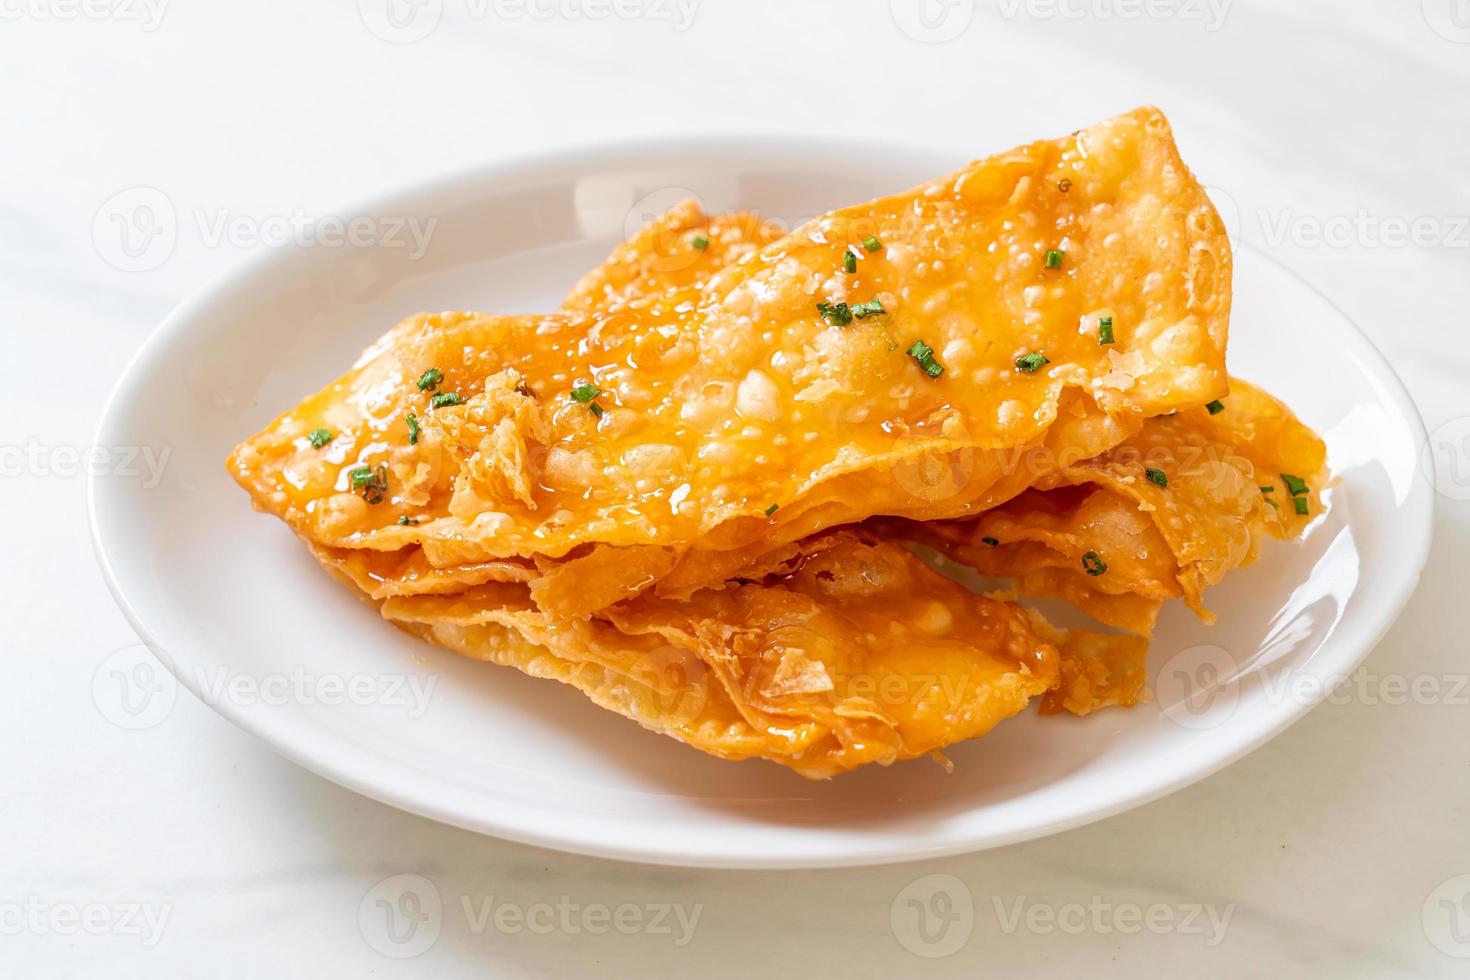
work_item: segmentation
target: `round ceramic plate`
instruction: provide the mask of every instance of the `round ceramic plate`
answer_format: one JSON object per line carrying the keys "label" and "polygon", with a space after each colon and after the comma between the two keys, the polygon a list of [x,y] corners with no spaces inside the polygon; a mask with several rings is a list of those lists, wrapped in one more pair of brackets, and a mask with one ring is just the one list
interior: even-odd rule
{"label": "round ceramic plate", "polygon": [[334,781],[385,802],[456,825],[528,843],[610,857],[676,864],[739,867],[836,866],[929,857],[1020,841],[1097,820],[1186,786],[1245,754],[1290,724],[1363,659],[1409,598],[1428,550],[1432,493],[1416,462],[1425,438],[1412,402],[1379,354],[1330,303],[1255,251],[1238,251],[1231,372],[1273,390],[1326,438],[1338,482],[1304,542],[1268,545],[1263,558],[1209,593],[1219,624],[1206,628],[1181,608],[1167,609],[1151,651],[1154,703],[1078,719],[1025,714],[952,751],[954,774],[925,759],[813,783],[765,761],[730,763],[707,756],[596,707],[572,689],[438,650],[400,633],[321,570],[284,524],[256,513],[222,466],[230,448],[341,372],[367,344],[403,317],[421,310],[546,311],[620,239],[678,199],[696,196],[709,212],[745,207],[792,226],[828,209],[902,189],[966,163],[959,155],[786,140],[684,141],[606,147],[499,165],[383,198],[333,217],[314,240],[265,251],[186,302],[154,334],[120,381],[102,423],[97,443],[169,451],[158,485],[98,476],[89,487],[95,542],[113,593],[139,633],[183,685],[288,757]]}

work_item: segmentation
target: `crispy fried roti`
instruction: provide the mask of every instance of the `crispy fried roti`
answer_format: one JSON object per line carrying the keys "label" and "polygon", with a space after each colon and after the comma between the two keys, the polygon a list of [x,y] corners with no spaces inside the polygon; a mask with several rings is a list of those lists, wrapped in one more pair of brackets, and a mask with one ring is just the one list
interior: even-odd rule
{"label": "crispy fried roti", "polygon": [[889,527],[889,531],[921,542],[988,575],[1012,579],[1023,595],[1061,597],[1105,624],[1148,634],[1163,601],[1181,597],[1207,623],[1214,619],[1203,604],[1203,592],[1232,570],[1254,561],[1265,538],[1295,539],[1322,510],[1321,492],[1327,481],[1325,444],[1277,399],[1238,378],[1214,410],[1202,407],[1148,420],[1139,433],[1097,457],[1065,462],[1037,487],[972,520]]}
{"label": "crispy fried roti", "polygon": [[[831,213],[745,256],[697,285],[679,286],[620,308],[521,318],[462,313],[420,315],[391,330],[352,370],[235,450],[229,468],[256,500],[318,546],[393,551],[418,543],[436,568],[534,556],[555,561],[596,545],[664,548],[684,593],[723,578],[732,563],[710,553],[737,552],[736,565],[781,544],[880,513],[928,520],[965,516],[1003,501],[1039,476],[1015,461],[1063,428],[1098,452],[1134,432],[1144,419],[1224,396],[1230,260],[1222,224],[1178,155],[1162,114],[1141,109],[1059,140],[1041,142],[975,164],[903,194]],[[958,476],[935,489],[907,471],[936,460]],[[1112,319],[1115,344],[1098,344],[1095,324]],[[639,565],[626,589],[656,584]],[[320,428],[332,437],[324,447],[309,439]]]}
{"label": "crispy fried roti", "polygon": [[[394,328],[342,378],[236,450],[229,467],[260,507],[286,519],[326,566],[380,604],[384,617],[439,646],[572,684],[603,706],[723,758],[767,757],[812,778],[931,753],[983,733],[1042,694],[1043,713],[1081,713],[1146,699],[1144,638],[1058,630],[1012,602],[970,594],[874,531],[921,539],[1034,595],[1062,595],[1107,623],[1146,634],[1164,598],[1189,598],[1255,554],[1257,535],[1299,532],[1295,498],[1316,507],[1323,466],[1308,469],[1315,437],[1268,396],[1237,384],[1225,403],[1243,410],[1221,430],[1201,405],[1222,396],[1231,257],[1218,218],[1176,154],[1162,115],[1145,109],[1068,137],[994,157],[904,194],[831,214],[786,236],[751,214],[705,217],[692,202],[663,215],[574,287],[560,315],[424,314]],[[1259,514],[1244,505],[1239,480],[1283,463],[1314,477],[1306,494],[1284,485],[1289,514]],[[879,514],[865,529],[833,529]]]}

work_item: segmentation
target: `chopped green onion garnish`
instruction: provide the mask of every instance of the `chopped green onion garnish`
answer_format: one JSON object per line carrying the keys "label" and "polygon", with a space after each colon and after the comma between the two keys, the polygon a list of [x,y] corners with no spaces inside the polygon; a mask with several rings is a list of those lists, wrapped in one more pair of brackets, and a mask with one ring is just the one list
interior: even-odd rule
{"label": "chopped green onion garnish", "polygon": [[844,250],[844,256],[843,260],[844,270],[849,274],[857,272],[857,255],[849,248]]}
{"label": "chopped green onion garnish", "polygon": [[1309,504],[1308,499],[1304,496],[1298,496],[1293,498],[1293,502],[1296,514],[1303,516],[1309,515]]}
{"label": "chopped green onion garnish", "polygon": [[707,249],[709,244],[709,240],[707,236],[701,234],[694,237],[691,243],[694,248],[701,250]]}
{"label": "chopped green onion garnish", "polygon": [[1108,566],[1095,551],[1089,551],[1082,556],[1081,563],[1086,573],[1091,576],[1099,576],[1103,574],[1108,570]]}
{"label": "chopped green onion garnish", "polygon": [[436,368],[430,368],[424,372],[417,382],[417,387],[421,390],[434,390],[443,380],[443,372]]}
{"label": "chopped green onion garnish", "polygon": [[434,409],[462,404],[462,398],[458,392],[441,392],[432,396],[430,404]]}
{"label": "chopped green onion garnish", "polygon": [[867,302],[858,304],[851,307],[852,314],[859,319],[881,314],[886,312],[880,300],[874,299]]}
{"label": "chopped green onion garnish", "polygon": [[779,508],[779,504],[773,504],[766,508],[764,512],[766,516],[770,516],[775,513],[778,508]]}
{"label": "chopped green onion garnish", "polygon": [[1275,487],[1273,486],[1260,486],[1259,489],[1263,494],[1267,494],[1274,493]]}
{"label": "chopped green onion garnish", "polygon": [[1215,415],[1225,410],[1222,402],[1218,400],[1213,400],[1205,406],[1210,415]]}
{"label": "chopped green onion garnish", "polygon": [[408,431],[408,441],[410,445],[416,445],[421,429],[421,427],[414,413],[410,412],[406,416],[406,420]]}
{"label": "chopped green onion garnish", "polygon": [[932,378],[938,377],[944,370],[942,365],[934,359],[934,350],[922,340],[918,340],[906,351],[907,355],[915,359],[919,366]]}
{"label": "chopped green onion garnish", "polygon": [[332,440],[333,436],[326,428],[319,428],[312,431],[309,435],[310,444],[315,448],[321,448]]}
{"label": "chopped green onion garnish", "polygon": [[1265,502],[1273,508],[1279,510],[1279,506],[1276,501],[1268,497],[1269,498],[1265,498]]}
{"label": "chopped green onion garnish", "polygon": [[1038,352],[1033,352],[1016,359],[1015,367],[1023,373],[1033,373],[1050,362],[1046,356]]}
{"label": "chopped green onion garnish", "polygon": [[853,318],[853,312],[845,302],[834,303],[818,302],[817,307],[819,314],[828,324],[838,326],[845,326],[851,323]]}
{"label": "chopped green onion garnish", "polygon": [[1145,472],[1146,478],[1151,482],[1160,487],[1167,487],[1168,483],[1168,478],[1166,474],[1163,470],[1152,467],[1148,467]]}
{"label": "chopped green onion garnish", "polygon": [[360,491],[367,502],[373,504],[380,503],[388,489],[388,471],[386,463],[381,463],[375,468],[364,465],[350,470],[348,474],[352,488]]}
{"label": "chopped green onion garnish", "polygon": [[1062,266],[1065,255],[1064,251],[1060,250],[1050,250],[1046,252],[1045,263],[1046,269],[1058,269]]}
{"label": "chopped green onion garnish", "polygon": [[862,242],[863,247],[870,253],[877,251],[884,246],[876,236],[871,235],[864,238]]}
{"label": "chopped green onion garnish", "polygon": [[1099,344],[1114,344],[1113,317],[1104,317],[1099,320]]}
{"label": "chopped green onion garnish", "polygon": [[981,542],[991,547],[997,547],[1000,543],[998,539],[994,537],[987,537],[982,537]]}
{"label": "chopped green onion garnish", "polygon": [[1308,485],[1301,477],[1289,474],[1282,473],[1281,476],[1289,492],[1294,496],[1300,496],[1308,493],[1309,489]]}
{"label": "chopped green onion garnish", "polygon": [[406,515],[401,515],[398,519],[398,524],[402,526],[416,526],[420,523],[418,519],[409,517]]}
{"label": "chopped green onion garnish", "polygon": [[576,401],[583,404],[591,403],[601,392],[600,388],[593,384],[589,383],[580,383],[571,390],[571,397]]}
{"label": "chopped green onion garnish", "polygon": [[604,409],[594,401],[588,405],[588,409],[595,418],[601,418],[604,413]]}

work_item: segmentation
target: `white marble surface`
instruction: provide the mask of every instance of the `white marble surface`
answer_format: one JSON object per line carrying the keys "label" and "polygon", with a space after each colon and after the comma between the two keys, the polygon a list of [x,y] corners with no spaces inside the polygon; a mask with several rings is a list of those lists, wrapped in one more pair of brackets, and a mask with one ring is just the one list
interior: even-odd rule
{"label": "white marble surface", "polygon": [[[422,40],[392,44],[430,23],[384,28],[383,1],[0,0],[0,513],[5,514],[0,693],[0,976],[744,976],[1134,976],[1141,971],[1196,976],[1451,977],[1469,974],[1470,850],[1470,693],[1462,613],[1470,499],[1470,4],[1463,0],[1150,0],[933,0],[927,27],[909,17],[914,1],[622,0],[599,20],[597,0],[425,1],[419,16],[443,15]],[[1026,845],[925,864],[792,874],[654,869],[544,852],[456,831],[361,798],[294,767],[183,694],[164,721],[139,732],[114,726],[93,696],[93,675],[109,655],[136,642],[95,570],[71,448],[86,448],[108,389],[133,350],[171,306],[243,251],[186,220],[171,253],[142,272],[122,271],[105,214],[112,195],[143,184],[161,190],[178,213],[242,219],[247,229],[300,210],[314,215],[396,184],[536,149],[673,132],[859,134],[976,152],[1071,129],[1144,101],[1169,111],[1188,160],[1237,215],[1238,231],[1320,288],[1363,326],[1404,376],[1440,446],[1437,542],[1420,591],[1348,691],[1242,762],[1184,792],[1097,825]],[[445,902],[436,942],[408,960],[357,916],[374,885],[397,873],[427,876]],[[919,936],[905,887],[935,873],[974,896],[973,918]],[[688,927],[593,930],[600,910],[663,903],[698,919]],[[1399,704],[1395,677],[1435,693]]]}

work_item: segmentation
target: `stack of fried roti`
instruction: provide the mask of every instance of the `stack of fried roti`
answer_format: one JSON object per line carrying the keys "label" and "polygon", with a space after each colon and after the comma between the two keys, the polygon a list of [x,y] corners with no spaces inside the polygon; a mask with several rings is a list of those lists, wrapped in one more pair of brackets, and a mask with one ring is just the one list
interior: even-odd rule
{"label": "stack of fried roti", "polygon": [[[416,315],[388,332],[347,373],[235,449],[227,465],[258,507],[284,519],[322,562],[402,628],[452,651],[574,685],[597,704],[724,759],[764,757],[812,778],[928,754],[983,733],[1039,698],[1042,711],[1081,713],[1145,700],[1146,643],[1162,603],[1179,597],[1204,618],[1203,591],[1257,556],[1263,537],[1295,538],[1322,509],[1325,448],[1278,400],[1226,374],[1232,260],[1221,220],[1178,154],[1164,116],[1145,108],[1068,136],[1006,152],[894,196],[835,211],[787,233],[749,212],[709,217],[690,203],[662,216],[575,285],[560,312],[534,316],[457,312]],[[1063,598],[1098,622],[1096,631],[1055,629],[1016,597]],[[933,568],[955,562],[1008,583],[1006,594],[979,595]]]}

